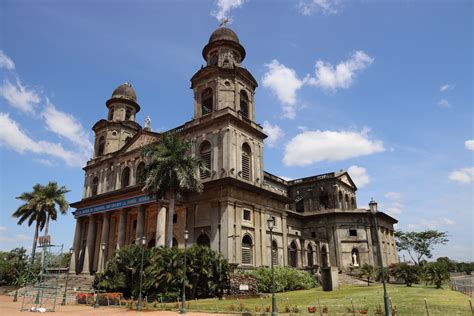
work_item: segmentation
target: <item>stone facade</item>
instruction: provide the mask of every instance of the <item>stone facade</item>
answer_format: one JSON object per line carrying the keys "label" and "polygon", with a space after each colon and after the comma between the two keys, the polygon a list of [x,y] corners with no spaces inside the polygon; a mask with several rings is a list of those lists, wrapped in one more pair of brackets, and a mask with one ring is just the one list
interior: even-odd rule
{"label": "stone facade", "polygon": [[[288,181],[264,171],[263,164],[263,142],[266,137],[261,126],[256,123],[254,97],[257,82],[249,71],[241,66],[246,54],[236,34],[226,27],[220,27],[213,34],[202,52],[207,64],[191,78],[191,87],[194,92],[194,118],[173,130],[192,142],[192,155],[201,157],[210,171],[199,173],[205,187],[202,194],[190,194],[177,201],[173,231],[174,237],[173,244],[178,247],[184,247],[184,229],[189,231],[189,243],[206,245],[223,254],[229,261],[243,268],[269,265],[272,251],[275,265],[305,268],[315,266],[344,268],[365,263],[376,263],[377,248],[372,213],[357,207],[356,192],[357,188],[347,172],[342,171]],[[71,269],[78,273],[93,273],[101,270],[117,250],[145,236],[147,248],[164,246],[168,211],[167,200],[148,196],[141,189],[140,180],[145,164],[140,155],[140,147],[159,141],[162,134],[153,132],[135,122],[136,115],[140,109],[135,92],[130,84],[126,83],[118,87],[107,102],[108,116],[95,124],[95,154],[84,168],[85,178],[82,200],[72,204],[76,221]],[[396,220],[380,211],[378,217],[385,265],[398,261],[393,233]],[[266,220],[271,216],[276,220],[272,242]]]}

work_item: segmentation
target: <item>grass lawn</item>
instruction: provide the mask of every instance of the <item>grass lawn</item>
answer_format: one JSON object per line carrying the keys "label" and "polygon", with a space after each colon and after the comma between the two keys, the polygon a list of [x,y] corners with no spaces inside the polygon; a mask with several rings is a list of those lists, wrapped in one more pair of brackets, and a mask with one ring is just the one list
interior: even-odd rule
{"label": "grass lawn", "polygon": [[[298,307],[299,313],[308,314],[308,306],[314,306],[318,307],[316,315],[319,315],[319,305],[328,307],[329,315],[354,315],[347,310],[351,307],[351,298],[356,311],[368,306],[368,315],[374,315],[376,306],[381,305],[383,311],[383,285],[373,285],[369,287],[360,285],[343,285],[339,290],[331,292],[324,292],[320,288],[308,290],[295,291],[277,294],[278,312],[283,313],[287,304]],[[453,291],[446,286],[442,289],[437,289],[420,285],[409,287],[402,285],[388,285],[388,294],[397,310],[397,315],[426,315],[424,298],[426,298],[430,315],[471,315],[468,297],[460,293]],[[202,311],[237,312],[240,301],[247,311],[252,313],[259,312],[264,312],[266,307],[271,305],[271,294],[267,297],[241,300],[225,300],[207,299],[190,301],[187,309]]]}

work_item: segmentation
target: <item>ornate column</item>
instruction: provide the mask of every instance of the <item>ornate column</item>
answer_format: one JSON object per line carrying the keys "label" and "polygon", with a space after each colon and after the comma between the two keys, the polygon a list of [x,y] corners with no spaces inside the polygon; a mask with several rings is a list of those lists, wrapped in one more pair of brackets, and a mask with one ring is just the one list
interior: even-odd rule
{"label": "ornate column", "polygon": [[135,238],[138,239],[143,237],[145,232],[144,230],[145,220],[145,212],[146,206],[144,205],[140,205],[138,210],[137,219],[137,225]]}
{"label": "ornate column", "polygon": [[[104,213],[103,216],[102,228],[100,244],[99,245],[99,250],[98,267],[97,271],[102,272],[105,266],[105,262],[107,257],[109,233],[110,229],[110,219],[111,213]],[[104,250],[102,250],[102,244],[106,245]]]}
{"label": "ornate column", "polygon": [[81,241],[82,231],[83,220],[81,218],[77,218],[73,243],[73,249],[70,260],[70,273],[75,274],[76,274],[77,264],[78,260],[78,256],[80,252]]}
{"label": "ornate column", "polygon": [[121,209],[120,212],[119,223],[118,232],[117,247],[115,248],[119,249],[121,248],[125,245],[126,237],[126,230],[127,214],[127,210],[125,209]]}
{"label": "ornate column", "polygon": [[158,208],[156,224],[156,232],[155,243],[156,247],[165,246],[165,242],[166,236],[165,237],[166,225],[166,216],[167,210],[165,206],[163,205],[158,204],[157,206]]}
{"label": "ornate column", "polygon": [[84,260],[82,273],[89,274],[90,274],[91,271],[91,267],[94,257],[95,231],[96,227],[95,223],[95,219],[91,214],[89,217],[89,223],[88,227],[87,234],[86,246],[84,256]]}

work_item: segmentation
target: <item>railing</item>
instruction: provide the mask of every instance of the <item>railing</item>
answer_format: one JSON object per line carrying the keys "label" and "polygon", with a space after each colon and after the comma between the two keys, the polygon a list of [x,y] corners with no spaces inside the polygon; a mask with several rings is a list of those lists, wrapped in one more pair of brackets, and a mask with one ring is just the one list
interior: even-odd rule
{"label": "railing", "polygon": [[470,297],[472,297],[473,291],[473,284],[472,284],[474,277],[471,279],[467,278],[455,279],[451,279],[450,284],[451,289],[462,293]]}

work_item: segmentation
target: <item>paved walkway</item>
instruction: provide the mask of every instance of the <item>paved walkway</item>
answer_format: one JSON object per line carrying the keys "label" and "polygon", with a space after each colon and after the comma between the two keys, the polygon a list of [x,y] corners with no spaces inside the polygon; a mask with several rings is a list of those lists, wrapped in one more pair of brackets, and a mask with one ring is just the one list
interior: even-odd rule
{"label": "paved walkway", "polygon": [[[44,313],[53,316],[68,315],[117,315],[136,316],[145,314],[147,316],[170,315],[179,315],[179,312],[165,311],[145,311],[142,313],[121,308],[109,308],[105,307],[95,308],[89,306],[79,305],[70,305],[62,306],[56,306],[56,311]],[[43,314],[28,312],[20,312],[22,298],[18,297],[18,302],[12,302],[12,297],[2,295],[0,298],[0,315],[11,316],[40,315]],[[190,312],[185,315],[194,316],[198,316],[207,315],[204,313],[200,313]],[[223,314],[209,314],[218,316]]]}

